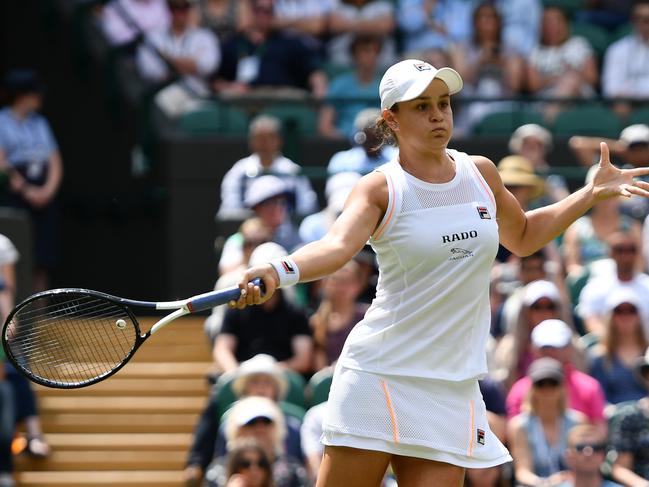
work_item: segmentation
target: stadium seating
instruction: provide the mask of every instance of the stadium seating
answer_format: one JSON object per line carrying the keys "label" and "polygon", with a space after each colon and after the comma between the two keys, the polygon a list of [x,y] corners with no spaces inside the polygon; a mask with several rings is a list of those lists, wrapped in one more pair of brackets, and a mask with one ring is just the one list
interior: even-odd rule
{"label": "stadium seating", "polygon": [[204,104],[200,109],[183,114],[179,121],[179,127],[186,132],[193,134],[245,134],[247,130],[249,118],[245,111],[239,108],[234,106],[216,102],[211,102]]}
{"label": "stadium seating", "polygon": [[535,123],[541,125],[545,125],[542,115],[538,112],[531,109],[516,109],[512,110],[496,112],[488,114],[474,126],[473,132],[477,135],[509,135],[517,128],[522,125],[530,123]]}
{"label": "stadium seating", "polygon": [[328,400],[328,396],[333,376],[333,368],[329,367],[321,370],[314,374],[308,382],[306,388],[307,406],[312,407]]}
{"label": "stadium seating", "polygon": [[574,135],[596,136],[614,138],[618,137],[622,127],[622,122],[612,110],[605,106],[597,104],[586,104],[567,108],[558,114],[551,128],[553,133],[557,136],[562,137],[568,137]]}

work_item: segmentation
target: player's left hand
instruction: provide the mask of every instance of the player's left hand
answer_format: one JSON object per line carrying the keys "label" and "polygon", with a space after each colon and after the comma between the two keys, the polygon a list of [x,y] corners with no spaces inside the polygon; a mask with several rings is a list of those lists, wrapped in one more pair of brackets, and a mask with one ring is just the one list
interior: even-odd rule
{"label": "player's left hand", "polygon": [[593,192],[597,200],[601,200],[612,197],[619,196],[630,197],[634,195],[645,197],[649,197],[649,183],[633,179],[640,176],[649,175],[649,167],[644,167],[628,169],[620,169],[614,166],[610,160],[608,145],[604,142],[600,142],[600,147],[601,155],[597,170],[593,179]]}

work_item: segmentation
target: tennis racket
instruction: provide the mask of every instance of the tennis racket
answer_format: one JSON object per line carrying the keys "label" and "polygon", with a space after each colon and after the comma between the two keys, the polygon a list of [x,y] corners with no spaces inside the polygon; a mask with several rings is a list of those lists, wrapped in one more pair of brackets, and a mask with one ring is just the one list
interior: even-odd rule
{"label": "tennis racket", "polygon": [[[148,338],[170,322],[184,315],[195,313],[239,299],[241,291],[237,286],[193,296],[184,300],[165,302],[153,302],[130,300],[91,290],[71,288],[49,290],[31,296],[14,308],[7,318],[2,331],[2,343],[6,356],[17,369],[34,382],[48,387],[65,389],[85,387],[110,377],[125,365]],[[163,310],[175,310],[159,320],[143,334],[132,308]],[[252,282],[264,289],[261,280],[256,279]]]}

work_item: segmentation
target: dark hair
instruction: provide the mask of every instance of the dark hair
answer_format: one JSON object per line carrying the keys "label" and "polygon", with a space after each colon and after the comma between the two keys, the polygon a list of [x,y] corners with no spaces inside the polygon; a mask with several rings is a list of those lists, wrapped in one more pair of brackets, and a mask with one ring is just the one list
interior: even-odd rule
{"label": "dark hair", "polygon": [[365,45],[371,44],[375,44],[378,48],[379,52],[383,45],[383,40],[380,36],[373,34],[356,34],[352,39],[349,45],[349,52],[352,57],[358,48]]}
{"label": "dark hair", "polygon": [[494,13],[496,17],[498,25],[498,41],[500,44],[502,37],[502,17],[498,8],[491,2],[487,1],[481,3],[474,9],[472,17],[473,33],[473,43],[477,46],[479,42],[477,29],[475,29],[475,25],[477,21],[480,11],[484,9],[491,9]]}
{"label": "dark hair", "polygon": [[[377,132],[378,139],[378,143],[374,150],[379,150],[385,145],[398,145],[398,141],[396,135],[386,122],[383,117],[379,117],[376,121],[375,125]],[[398,112],[398,104],[397,103],[389,109],[393,112]]]}
{"label": "dark hair", "polygon": [[254,438],[242,438],[235,441],[234,445],[228,454],[227,461],[227,475],[228,479],[233,475],[239,473],[244,462],[245,453],[254,452],[260,457],[260,467],[264,469],[267,473],[267,477],[261,487],[275,487],[271,463],[269,456],[258,441]]}
{"label": "dark hair", "polygon": [[19,97],[29,94],[43,94],[44,87],[35,71],[31,69],[12,69],[4,76],[3,85],[4,97],[7,104],[12,105]]}

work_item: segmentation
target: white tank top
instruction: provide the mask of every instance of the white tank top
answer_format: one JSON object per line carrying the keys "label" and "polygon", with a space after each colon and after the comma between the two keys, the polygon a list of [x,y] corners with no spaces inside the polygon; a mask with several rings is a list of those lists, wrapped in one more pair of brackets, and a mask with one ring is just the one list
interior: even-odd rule
{"label": "white tank top", "polygon": [[456,164],[456,174],[450,182],[439,184],[427,183],[405,172],[396,159],[376,169],[385,175],[388,184],[389,198],[385,216],[370,240],[379,262],[379,277],[376,296],[362,321],[357,324],[348,337],[339,360],[344,367],[389,375],[400,375],[459,381],[483,376],[487,373],[486,344],[490,327],[490,308],[489,295],[490,271],[497,252],[499,239],[494,196],[474,163],[467,154],[451,150],[446,151]]}

